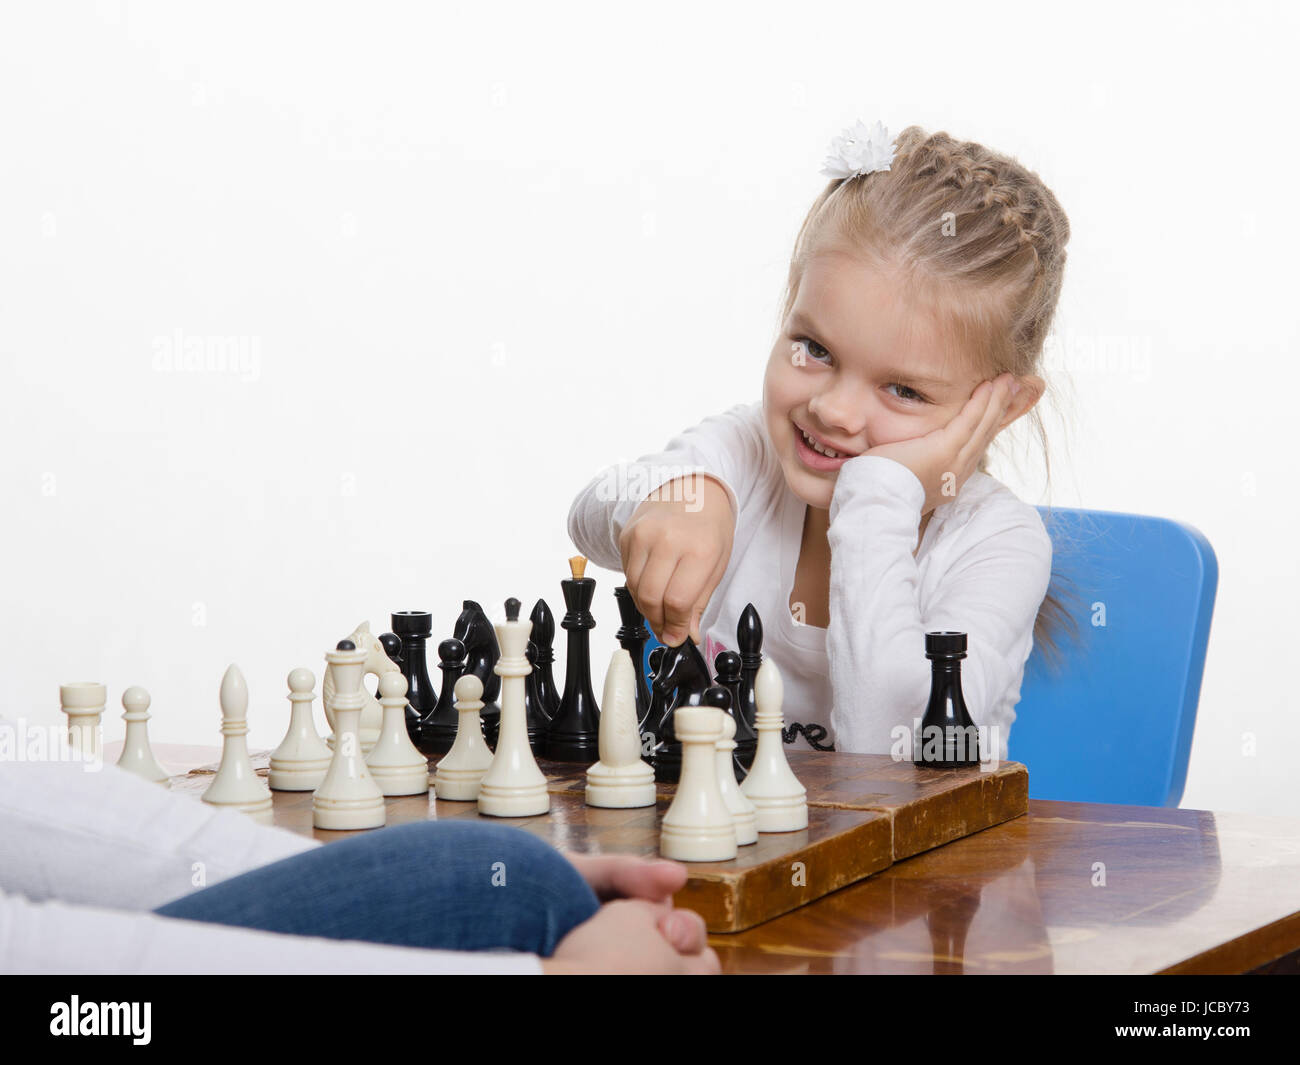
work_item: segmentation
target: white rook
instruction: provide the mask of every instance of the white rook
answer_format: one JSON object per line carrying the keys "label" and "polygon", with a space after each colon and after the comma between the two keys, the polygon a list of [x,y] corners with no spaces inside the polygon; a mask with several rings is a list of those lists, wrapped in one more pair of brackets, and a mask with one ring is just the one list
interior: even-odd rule
{"label": "white rook", "polygon": [[61,708],[68,717],[68,741],[70,749],[84,760],[97,760],[100,752],[101,716],[106,706],[107,690],[105,684],[93,682],[73,682],[60,686]]}

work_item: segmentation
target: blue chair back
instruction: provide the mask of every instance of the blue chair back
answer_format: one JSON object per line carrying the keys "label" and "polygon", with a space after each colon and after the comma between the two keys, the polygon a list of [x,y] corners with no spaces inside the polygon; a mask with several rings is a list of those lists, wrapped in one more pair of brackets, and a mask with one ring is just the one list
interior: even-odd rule
{"label": "blue chair back", "polygon": [[1218,577],[1217,559],[1207,539],[1196,528],[1163,518],[1110,512],[1038,507],[1054,545],[1052,589],[1067,596],[1066,608],[1078,625],[1078,641],[1062,638],[1063,666],[1051,669],[1039,645],[1030,654],[1008,744],[1009,757],[1028,766],[1031,798],[1174,807],[1179,804],[1184,788]]}

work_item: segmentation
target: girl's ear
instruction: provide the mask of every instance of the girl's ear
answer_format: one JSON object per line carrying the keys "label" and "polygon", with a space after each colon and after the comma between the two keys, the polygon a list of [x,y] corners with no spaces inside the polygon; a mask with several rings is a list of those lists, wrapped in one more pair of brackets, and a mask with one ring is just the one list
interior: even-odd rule
{"label": "girl's ear", "polygon": [[1045,390],[1046,384],[1042,378],[1035,375],[1028,375],[1016,379],[1020,385],[1019,391],[1012,397],[1005,416],[998,427],[1000,432],[1032,409],[1042,396]]}

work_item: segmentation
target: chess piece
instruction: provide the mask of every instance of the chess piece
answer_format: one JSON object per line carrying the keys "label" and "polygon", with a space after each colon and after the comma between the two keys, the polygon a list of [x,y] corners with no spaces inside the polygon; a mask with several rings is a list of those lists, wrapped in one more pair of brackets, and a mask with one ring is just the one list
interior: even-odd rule
{"label": "chess piece", "polygon": [[[649,676],[651,681],[649,685],[649,698],[645,716],[638,720],[643,740],[643,750],[652,750],[659,737],[653,730],[663,719],[668,707],[662,704],[662,695],[653,684],[653,679],[659,674],[666,648],[660,644],[653,648],[648,655]],[[666,692],[667,697],[671,697],[672,692]],[[648,747],[646,743],[647,736],[650,741]]]}
{"label": "chess piece", "polygon": [[553,677],[555,623],[553,615],[545,600],[539,598],[530,616],[532,623],[531,641],[536,649],[533,663],[537,686],[548,722],[554,718],[560,707],[560,694]]}
{"label": "chess piece", "polygon": [[[368,620],[359,624],[346,639],[359,649],[365,652],[363,675],[378,675],[399,670],[398,665],[389,658],[380,639],[371,633]],[[363,752],[368,752],[377,740],[382,726],[382,710],[376,698],[362,687],[363,700],[360,717],[359,732]],[[335,729],[332,705],[335,687],[335,682],[331,670],[327,667],[322,683],[322,701],[328,724]],[[335,739],[333,735],[326,740],[331,749]]]}
{"label": "chess piece", "polygon": [[220,705],[222,713],[223,753],[217,773],[201,797],[203,801],[213,805],[233,808],[268,821],[272,806],[272,797],[266,782],[257,775],[250,760],[246,744],[248,695],[246,682],[238,666],[231,664],[223,677],[220,692]]}
{"label": "chess piece", "polygon": [[551,723],[547,738],[546,757],[556,761],[592,764],[599,756],[599,709],[591,688],[589,649],[590,632],[597,625],[590,611],[596,583],[594,579],[584,576],[586,559],[581,555],[570,558],[571,579],[560,581],[567,609],[561,624],[568,634],[565,686],[559,709]]}
{"label": "chess piece", "polygon": [[740,789],[755,807],[757,828],[760,833],[797,831],[808,827],[808,813],[805,789],[789,767],[783,743],[783,682],[775,663],[768,660],[759,668],[755,683],[756,719],[758,738],[755,760]]}
{"label": "chess piece", "polygon": [[450,750],[438,763],[432,780],[437,799],[460,801],[472,801],[478,798],[481,782],[495,758],[486,744],[479,715],[482,705],[482,683],[475,674],[465,674],[457,679],[454,690],[455,706],[460,718],[460,725]]}
{"label": "chess piece", "polygon": [[738,846],[734,819],[719,788],[716,770],[716,744],[722,733],[721,712],[716,706],[688,705],[675,710],[674,732],[682,744],[681,776],[674,799],[664,817],[661,828],[660,853],[667,858],[692,862],[724,861],[737,857]]}
{"label": "chess piece", "polygon": [[643,721],[649,709],[650,697],[644,670],[644,648],[651,635],[626,585],[621,585],[614,591],[622,623],[615,636],[621,647],[628,651],[634,664],[637,716],[638,723]]}
{"label": "chess piece", "polygon": [[681,645],[666,648],[654,680],[654,687],[664,693],[672,691],[671,698],[661,695],[661,704],[667,708],[655,731],[659,738],[651,756],[657,781],[674,782],[679,778],[683,748],[674,732],[675,711],[682,706],[701,704],[704,693],[710,685],[710,675],[706,661],[691,638],[687,636]]}
{"label": "chess piece", "polygon": [[735,723],[736,747],[733,759],[736,766],[736,779],[743,780],[753,762],[757,743],[757,735],[743,713],[737,713],[735,708],[740,706],[741,695],[742,662],[740,654],[734,651],[727,650],[719,653],[715,658],[714,665],[717,684],[725,687],[731,692],[730,713]]}
{"label": "chess piece", "polygon": [[423,721],[435,707],[435,696],[427,667],[426,643],[432,632],[432,614],[426,611],[399,611],[389,615],[393,633],[400,642],[400,669],[407,682],[407,704],[406,723],[409,737],[423,750],[426,742],[422,732]]}
{"label": "chess piece", "polygon": [[312,714],[315,678],[312,672],[305,668],[296,668],[287,677],[291,707],[291,717],[285,737],[270,757],[269,785],[272,790],[291,791],[314,791],[324,779],[332,756],[329,747],[316,731]]}
{"label": "chess piece", "polygon": [[126,723],[126,733],[123,747],[117,765],[147,780],[167,785],[169,775],[157,762],[152,752],[147,732],[148,710],[151,700],[149,694],[143,687],[133,686],[122,695],[124,711],[123,718]]}
{"label": "chess piece", "polygon": [[914,763],[931,768],[956,768],[980,764],[979,738],[978,731],[965,705],[961,686],[960,663],[966,657],[967,634],[963,632],[938,631],[925,634],[926,657],[931,660],[932,679],[930,697],[921,724],[919,737],[914,744]]}
{"label": "chess piece", "polygon": [[[400,637],[391,631],[380,634],[379,640],[385,654],[403,676],[406,676],[402,663],[402,642]],[[421,738],[420,727],[420,717],[408,702],[404,710],[404,721],[408,736],[412,743],[418,746]],[[378,687],[374,697],[379,698]],[[409,680],[407,686],[409,690]]]}
{"label": "chess piece", "polygon": [[451,750],[460,726],[460,719],[454,699],[455,686],[466,670],[465,646],[459,639],[450,638],[440,642],[438,646],[439,666],[442,676],[440,692],[436,704],[419,722],[420,748],[426,755],[433,756],[444,754]]}
{"label": "chess piece", "polygon": [[526,657],[531,670],[525,679],[525,718],[529,744],[535,756],[543,754],[550,725],[551,719],[545,707],[536,664],[536,657],[539,652],[534,641],[528,640],[526,647]]}
{"label": "chess piece", "polygon": [[475,600],[463,600],[462,611],[455,624],[453,635],[464,644],[466,651],[466,671],[477,675],[483,684],[484,707],[480,714],[486,739],[490,748],[495,748],[500,724],[500,705],[501,678],[493,669],[501,654],[495,630],[482,607]]}
{"label": "chess piece", "polygon": [[406,694],[406,678],[399,672],[383,673],[379,679],[380,704],[383,709],[383,724],[379,738],[365,759],[367,767],[383,795],[388,796],[418,795],[429,790],[428,761],[411,740],[407,728],[405,711],[408,705]]}
{"label": "chess piece", "polygon": [[493,669],[501,679],[501,721],[497,745],[492,764],[482,779],[478,799],[478,811],[482,814],[501,817],[528,817],[548,812],[550,805],[545,778],[538,768],[527,738],[524,701],[524,679],[530,669],[524,653],[532,623],[519,620],[520,601],[512,597],[506,601],[506,620],[494,627],[502,652]]}
{"label": "chess piece", "polygon": [[621,649],[613,653],[604,684],[599,731],[599,761],[587,770],[585,795],[587,805],[604,808],[626,808],[654,806],[656,799],[653,769],[641,759],[640,735],[637,727],[635,685],[635,668],[629,650]]}
{"label": "chess piece", "polygon": [[756,708],[755,689],[757,673],[763,662],[762,652],[763,632],[761,620],[753,604],[749,603],[742,612],[737,628],[737,645],[741,658],[740,700],[734,709],[738,721],[743,716],[751,732],[756,732]]}
{"label": "chess piece", "polygon": [[69,749],[75,759],[98,762],[102,756],[102,716],[107,700],[107,690],[105,684],[92,682],[72,682],[60,686],[61,709],[68,717],[67,733]]}
{"label": "chess piece", "polygon": [[755,808],[740,790],[736,779],[734,754],[736,747],[735,738],[737,723],[731,712],[731,694],[727,688],[720,686],[708,688],[704,697],[704,704],[716,707],[722,711],[722,731],[715,745],[718,783],[725,803],[732,815],[738,845],[743,846],[755,843],[757,839],[756,816]]}
{"label": "chess piece", "polygon": [[324,780],[313,794],[313,823],[315,827],[330,830],[348,830],[380,827],[385,824],[386,814],[383,795],[365,763],[358,734],[360,712],[364,703],[362,680],[367,653],[349,640],[342,640],[335,651],[327,652],[326,659],[337,686],[332,700],[336,723],[333,755]]}

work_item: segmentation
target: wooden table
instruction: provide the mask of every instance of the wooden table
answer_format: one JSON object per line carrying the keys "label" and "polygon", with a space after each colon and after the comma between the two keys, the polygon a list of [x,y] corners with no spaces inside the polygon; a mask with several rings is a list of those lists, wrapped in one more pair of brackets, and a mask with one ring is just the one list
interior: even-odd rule
{"label": "wooden table", "polygon": [[[1027,814],[901,860],[866,879],[744,932],[709,937],[728,973],[1020,973],[1109,974],[1300,972],[1300,819],[1176,809],[1030,800]],[[301,799],[277,792],[277,823],[322,838],[343,838],[348,834],[313,831]],[[192,777],[174,779],[173,786],[197,796],[202,783]]]}
{"label": "wooden table", "polygon": [[892,865],[875,876],[744,933],[710,938],[727,972],[812,973],[1028,973],[1097,974],[1297,972],[1300,959],[1300,820],[1192,810],[1030,800],[1028,814]]}

